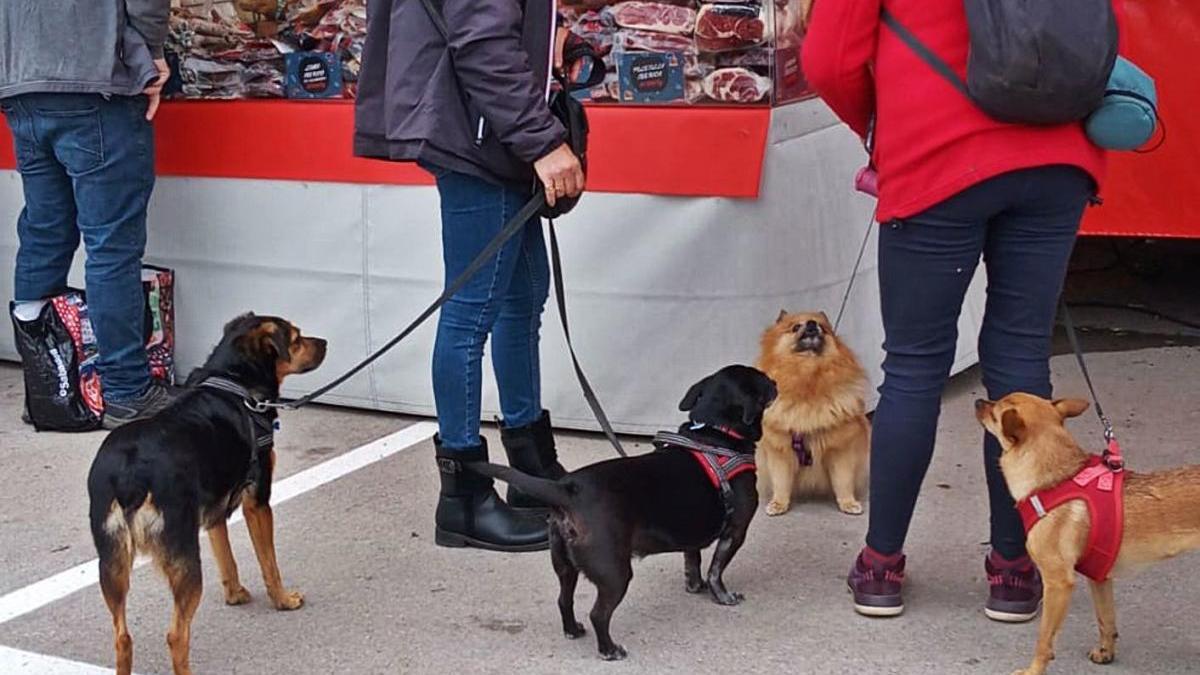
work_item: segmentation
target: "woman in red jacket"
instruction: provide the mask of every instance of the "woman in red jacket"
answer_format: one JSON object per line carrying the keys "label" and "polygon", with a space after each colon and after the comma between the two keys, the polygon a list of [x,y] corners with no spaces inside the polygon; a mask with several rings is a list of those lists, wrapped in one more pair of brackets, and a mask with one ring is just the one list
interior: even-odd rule
{"label": "woman in red jacket", "polygon": [[[878,258],[885,343],[884,381],[873,423],[870,520],[866,543],[848,575],[856,610],[868,616],[892,616],[903,612],[904,543],[920,488],[932,456],[942,392],[954,360],[961,303],[982,255],[988,276],[987,303],[978,348],[984,385],[993,400],[1017,390],[1048,397],[1051,392],[1048,361],[1057,302],[1082,214],[1097,192],[1105,168],[1105,153],[1089,142],[1080,123],[1045,128],[1006,124],[990,119],[932,69],[879,20],[883,5],[928,47],[965,77],[969,32],[962,0],[817,0],[802,55],[808,81],[842,120],[865,139],[874,118],[874,163],[879,175],[878,219],[881,224]],[[999,445],[989,436],[984,440],[984,460],[991,507],[991,551],[984,562],[991,590],[986,610],[989,617],[1003,621],[1026,621],[1041,608],[1041,580],[1025,552],[1023,527],[998,468]]]}

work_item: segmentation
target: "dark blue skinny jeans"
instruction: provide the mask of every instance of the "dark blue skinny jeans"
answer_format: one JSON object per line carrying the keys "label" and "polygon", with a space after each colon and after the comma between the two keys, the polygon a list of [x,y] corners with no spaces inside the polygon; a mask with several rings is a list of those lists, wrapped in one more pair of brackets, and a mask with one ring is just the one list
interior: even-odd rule
{"label": "dark blue skinny jeans", "polygon": [[[980,183],[915,216],[881,225],[878,254],[883,326],[885,333],[885,376],[872,425],[870,519],[867,544],[884,555],[902,550],[920,490],[932,457],[942,395],[955,355],[958,321],[966,291],[982,256],[987,274],[987,300],[978,349],[984,387],[992,400],[1017,391],[1048,397],[1052,393],[1048,363],[1057,304],[1082,214],[1095,189],[1090,176],[1075,167],[1050,166],[1007,173]],[[1001,451],[995,439],[984,434],[983,455],[990,504],[991,546],[1004,557],[1012,560],[1024,554],[1024,530],[997,463]],[[970,411],[956,410],[951,414],[968,415]]]}
{"label": "dark blue skinny jeans", "polygon": [[[491,338],[491,359],[505,425],[518,428],[536,422],[542,414],[539,349],[541,318],[549,291],[549,266],[541,221],[537,217],[503,247],[498,255],[440,310],[433,359],[433,386],[442,446],[449,450],[474,448],[480,444],[482,362],[485,343]],[[502,228],[506,221],[528,201],[529,194],[502,187],[469,175],[428,167],[435,175],[441,202],[443,253],[446,284],[458,276]]]}

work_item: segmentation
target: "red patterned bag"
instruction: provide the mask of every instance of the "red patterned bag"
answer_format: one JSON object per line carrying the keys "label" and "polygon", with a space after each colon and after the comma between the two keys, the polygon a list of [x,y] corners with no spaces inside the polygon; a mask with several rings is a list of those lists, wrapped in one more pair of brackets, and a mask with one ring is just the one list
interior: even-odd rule
{"label": "red patterned bag", "polygon": [[[83,431],[99,428],[105,410],[97,364],[99,355],[84,292],[73,289],[51,299],[34,320],[21,320],[13,311],[12,318],[25,373],[26,412],[30,423],[40,430]],[[144,265],[142,279],[145,302],[144,332],[151,377],[165,384],[175,384],[174,345],[174,274],[172,270]]]}

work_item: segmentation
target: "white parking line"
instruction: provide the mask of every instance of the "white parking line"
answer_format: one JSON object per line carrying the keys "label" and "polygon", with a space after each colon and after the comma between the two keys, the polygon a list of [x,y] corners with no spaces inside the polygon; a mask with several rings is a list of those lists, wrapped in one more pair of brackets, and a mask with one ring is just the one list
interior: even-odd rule
{"label": "white parking line", "polygon": [[7,675],[111,675],[114,670],[89,664],[0,646],[0,673]]}
{"label": "white parking line", "polygon": [[[419,422],[399,431],[292,475],[273,484],[271,504],[275,506],[431,438],[438,428],[434,422]],[[98,582],[98,561],[94,559],[0,597],[0,624],[30,613]],[[5,661],[0,659],[0,673],[9,674]],[[233,523],[242,519],[240,510],[229,520]],[[55,673],[59,671],[37,670],[24,672]],[[144,565],[148,560],[140,559],[136,566]]]}

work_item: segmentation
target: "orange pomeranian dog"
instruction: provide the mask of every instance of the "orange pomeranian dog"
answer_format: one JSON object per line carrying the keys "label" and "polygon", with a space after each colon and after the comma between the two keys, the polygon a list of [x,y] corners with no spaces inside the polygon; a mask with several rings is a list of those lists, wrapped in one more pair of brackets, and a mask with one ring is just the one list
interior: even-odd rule
{"label": "orange pomeranian dog", "polygon": [[867,376],[852,351],[838,340],[825,314],[783,313],[763,335],[758,367],[778,384],[778,397],[765,413],[762,438],[757,447],[756,458],[763,493],[771,495],[766,508],[767,515],[779,515],[788,511],[793,497],[834,496],[841,512],[854,515],[864,513],[860,499],[866,491],[869,456],[870,423],[866,417],[863,393]]}

